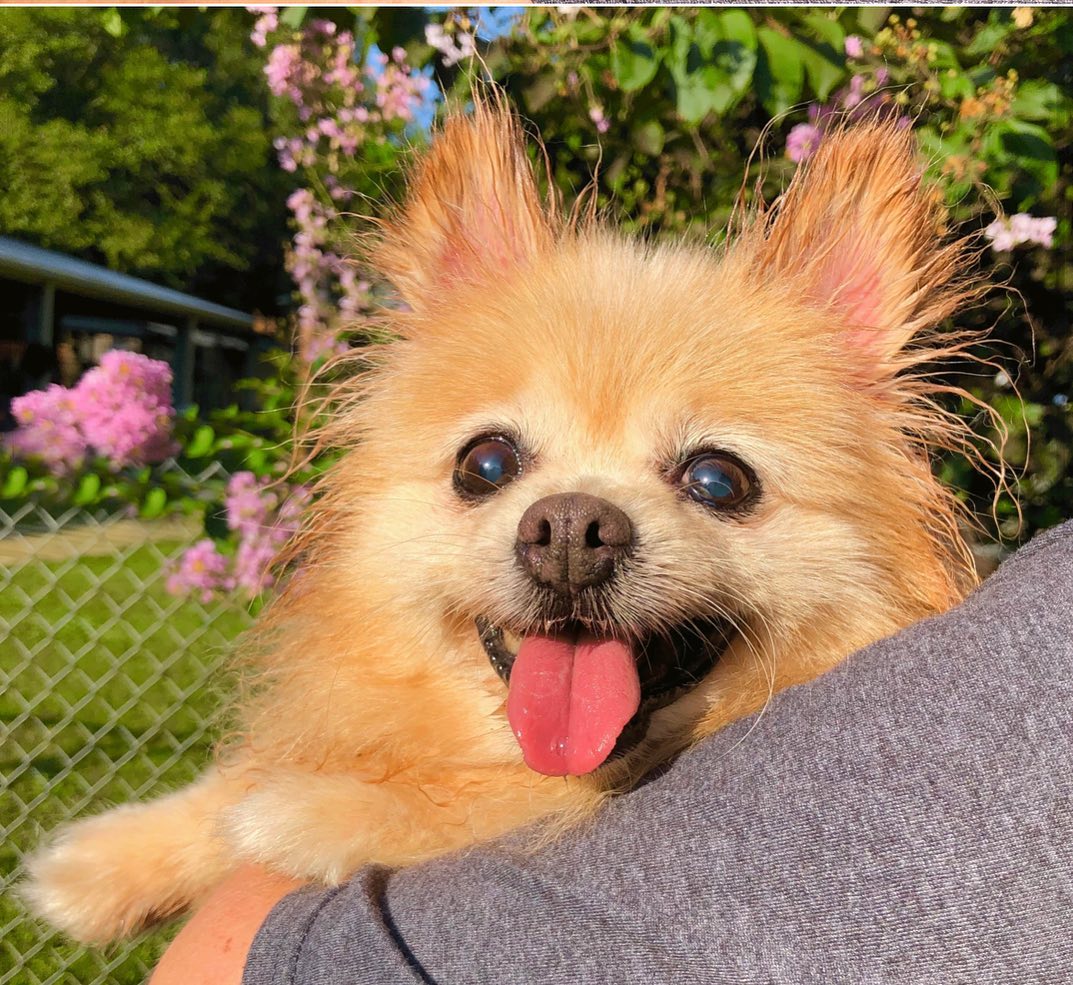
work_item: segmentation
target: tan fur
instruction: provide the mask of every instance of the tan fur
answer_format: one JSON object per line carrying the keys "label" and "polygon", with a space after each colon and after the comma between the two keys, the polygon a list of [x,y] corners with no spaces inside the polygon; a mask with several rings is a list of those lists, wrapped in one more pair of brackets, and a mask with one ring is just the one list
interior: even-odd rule
{"label": "tan fur", "polygon": [[[292,549],[296,571],[245,647],[252,668],[239,731],[201,785],[145,808],[128,808],[79,825],[31,864],[32,898],[43,913],[74,936],[101,941],[196,900],[231,863],[251,858],[292,874],[335,883],[363,863],[409,864],[498,835],[544,816],[570,824],[660,760],[766,703],[776,690],[821,674],[855,649],[956,603],[976,578],[957,527],[957,501],[932,478],[926,446],[958,444],[959,433],[916,368],[959,343],[924,336],[977,289],[963,280],[965,246],[940,240],[941,216],[921,179],[910,136],[880,122],[831,137],[773,211],[754,219],[720,255],[698,247],[642,245],[594,222],[565,224],[538,197],[515,122],[502,108],[481,103],[472,117],[451,119],[414,176],[408,202],[388,224],[379,256],[410,308],[384,314],[399,341],[354,356],[354,381],[338,386],[318,445],[348,450],[319,484],[317,503]],[[622,584],[611,617],[618,633],[664,628],[695,614],[721,612],[736,620],[739,635],[704,683],[654,717],[647,738],[634,752],[591,776],[562,780],[526,769],[504,714],[505,691],[477,640],[474,616],[525,628],[539,622],[512,551],[518,517],[538,497],[572,489],[607,497],[633,518],[646,564]],[[665,478],[666,466],[702,444],[727,449],[752,465],[763,492],[749,515],[718,518],[683,497]],[[523,477],[479,505],[461,503],[450,482],[457,451],[472,435],[508,426],[523,436],[535,462]]]}

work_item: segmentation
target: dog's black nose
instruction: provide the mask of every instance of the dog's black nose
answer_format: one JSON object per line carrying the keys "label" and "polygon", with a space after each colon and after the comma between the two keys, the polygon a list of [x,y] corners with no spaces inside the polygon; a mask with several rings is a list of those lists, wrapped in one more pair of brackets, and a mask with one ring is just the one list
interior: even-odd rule
{"label": "dog's black nose", "polygon": [[606,500],[583,493],[574,492],[548,496],[532,504],[519,521],[516,548],[522,564],[533,579],[562,595],[573,594],[604,581],[613,574],[617,563],[630,552],[633,542],[633,529],[630,519],[623,511]]}

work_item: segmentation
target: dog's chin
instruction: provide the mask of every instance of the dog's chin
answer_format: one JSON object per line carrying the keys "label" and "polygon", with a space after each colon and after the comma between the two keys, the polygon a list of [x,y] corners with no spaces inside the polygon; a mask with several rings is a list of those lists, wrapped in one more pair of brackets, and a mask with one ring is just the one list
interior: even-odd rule
{"label": "dog's chin", "polygon": [[[716,665],[737,635],[735,624],[727,618],[698,617],[682,623],[670,630],[646,635],[636,641],[637,668],[641,691],[640,703],[636,712],[623,728],[612,751],[600,769],[628,754],[646,737],[654,713],[673,704],[698,685]],[[477,617],[475,621],[480,641],[494,670],[508,687],[512,670],[523,636],[482,617]],[[581,633],[589,628],[578,622],[564,631]]]}

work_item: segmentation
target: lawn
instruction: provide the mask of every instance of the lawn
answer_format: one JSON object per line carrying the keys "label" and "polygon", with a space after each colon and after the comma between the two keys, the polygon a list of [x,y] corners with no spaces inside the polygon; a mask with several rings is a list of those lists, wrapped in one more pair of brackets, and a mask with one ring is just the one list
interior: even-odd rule
{"label": "lawn", "polygon": [[239,603],[174,599],[163,588],[165,565],[182,547],[175,543],[151,543],[119,549],[113,556],[76,558],[47,564],[37,560],[0,568],[0,807],[0,873],[5,891],[0,899],[0,983],[76,982],[80,985],[141,983],[169,934],[153,934],[133,944],[94,952],[70,945],[30,920],[10,892],[22,854],[36,845],[42,833],[68,818],[177,786],[194,777],[209,755],[213,721],[226,680],[219,669],[231,642],[250,621]]}

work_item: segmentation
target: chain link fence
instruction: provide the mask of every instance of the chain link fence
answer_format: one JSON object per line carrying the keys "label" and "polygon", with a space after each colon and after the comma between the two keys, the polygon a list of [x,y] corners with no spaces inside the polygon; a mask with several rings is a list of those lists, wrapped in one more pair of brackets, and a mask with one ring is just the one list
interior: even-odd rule
{"label": "chain link fence", "polygon": [[243,603],[235,599],[204,602],[196,596],[176,598],[164,586],[170,568],[202,532],[197,519],[146,521],[76,509],[55,513],[30,500],[10,512],[0,511],[0,875],[0,984],[133,985],[144,981],[170,935],[167,931],[103,950],[79,948],[28,915],[14,891],[23,873],[23,861],[51,829],[71,818],[95,813],[118,803],[153,796],[191,780],[207,760],[226,676],[219,672],[231,642],[251,621]]}

